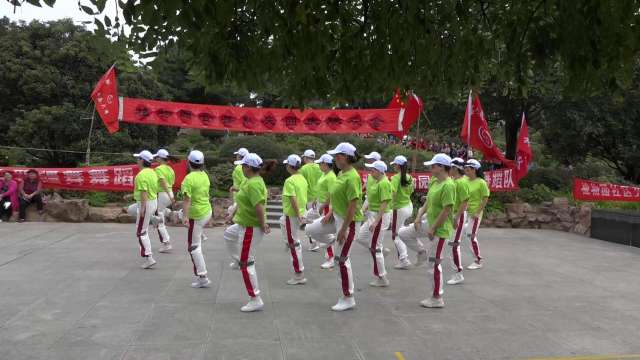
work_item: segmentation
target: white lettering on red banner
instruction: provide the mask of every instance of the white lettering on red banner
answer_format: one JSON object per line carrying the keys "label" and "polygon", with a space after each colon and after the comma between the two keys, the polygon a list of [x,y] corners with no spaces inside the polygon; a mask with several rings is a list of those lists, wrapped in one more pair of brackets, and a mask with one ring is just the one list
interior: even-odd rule
{"label": "white lettering on red banner", "polygon": [[[507,192],[520,190],[519,188],[515,183],[513,177],[513,169],[509,168],[505,168],[497,170],[485,172],[485,180],[492,192]],[[414,186],[415,192],[425,192],[428,190],[431,174],[426,172],[417,173],[411,173],[411,176],[415,179]],[[360,175],[363,182],[363,187],[366,184],[367,174],[366,172],[360,172]],[[394,174],[387,174],[390,177]]]}
{"label": "white lettering on red banner", "polygon": [[574,179],[573,194],[575,200],[590,201],[623,201],[640,202],[640,187],[604,183],[580,179]]}

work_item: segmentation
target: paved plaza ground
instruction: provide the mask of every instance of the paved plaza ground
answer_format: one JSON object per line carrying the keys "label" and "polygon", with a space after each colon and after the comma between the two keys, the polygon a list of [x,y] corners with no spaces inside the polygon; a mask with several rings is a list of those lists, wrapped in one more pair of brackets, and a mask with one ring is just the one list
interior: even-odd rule
{"label": "paved plaza ground", "polygon": [[[581,355],[586,359],[632,358],[632,354],[640,354],[640,250],[571,234],[541,230],[482,229],[480,240],[487,267],[478,271],[467,271],[464,285],[445,287],[445,309],[423,309],[418,304],[426,296],[429,283],[425,269],[389,270],[390,288],[370,289],[370,255],[356,243],[352,256],[356,278],[357,310],[341,313],[329,311],[339,295],[336,271],[321,270],[322,254],[304,252],[308,284],[294,287],[284,285],[289,276],[289,257],[284,250],[279,229],[263,240],[258,252],[258,272],[266,307],[262,313],[244,314],[238,310],[247,300],[240,273],[228,268],[229,259],[222,238],[223,228],[207,229],[209,239],[204,245],[212,286],[207,289],[191,289],[191,265],[186,250],[186,228],[170,228],[175,248],[172,254],[156,254],[158,263],[153,270],[141,270],[133,224],[1,223],[0,234],[0,360],[9,359],[385,359],[497,359],[564,358]],[[387,258],[389,266],[395,263],[394,253]],[[154,249],[158,247],[157,237],[152,237]],[[623,357],[600,356],[613,354],[627,355]]]}

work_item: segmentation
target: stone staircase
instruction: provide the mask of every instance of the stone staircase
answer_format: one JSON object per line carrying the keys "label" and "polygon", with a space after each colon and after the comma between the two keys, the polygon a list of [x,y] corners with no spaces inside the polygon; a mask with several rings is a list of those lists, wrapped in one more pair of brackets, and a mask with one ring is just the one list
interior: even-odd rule
{"label": "stone staircase", "polygon": [[267,224],[272,228],[280,228],[280,224],[279,219],[283,214],[282,201],[281,196],[273,196],[267,201],[267,205],[266,209],[267,213]]}

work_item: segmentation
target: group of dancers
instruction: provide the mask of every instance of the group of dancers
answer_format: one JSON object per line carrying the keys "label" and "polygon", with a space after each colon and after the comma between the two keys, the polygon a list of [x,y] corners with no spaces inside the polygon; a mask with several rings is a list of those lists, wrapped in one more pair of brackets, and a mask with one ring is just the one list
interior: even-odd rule
{"label": "group of dancers", "polygon": [[[483,267],[477,236],[483,212],[490,194],[482,175],[481,164],[475,159],[465,160],[438,153],[424,165],[430,167],[431,177],[425,203],[418,211],[414,223],[404,224],[414,211],[411,198],[414,190],[414,180],[408,173],[408,160],[402,155],[396,156],[390,164],[396,175],[387,178],[388,166],[376,151],[365,156],[365,166],[369,173],[364,191],[360,175],[355,167],[360,157],[355,146],[345,142],[317,158],[313,150],[306,150],[302,156],[291,154],[282,162],[290,176],[284,182],[282,194],[283,215],[280,220],[283,240],[290,257],[293,275],[286,283],[293,286],[305,284],[301,231],[309,238],[311,251],[325,250],[325,260],[321,266],[324,270],[338,266],[339,298],[331,310],[344,311],[355,307],[354,284],[350,253],[354,241],[370,250],[372,261],[372,287],[390,286],[384,259],[390,251],[383,246],[385,232],[390,229],[398,260],[394,268],[400,270],[427,267],[432,281],[432,293],[421,305],[428,308],[444,307],[442,258],[446,243],[450,246],[453,274],[447,283],[453,285],[464,282],[460,245],[467,238],[475,260],[466,269],[479,269]],[[265,235],[272,231],[267,223],[266,208],[269,195],[263,177],[277,165],[277,161],[263,161],[259,155],[242,148],[237,151],[232,186],[233,205],[229,207],[227,220],[230,225],[224,231],[224,241],[232,259],[231,268],[240,270],[250,300],[240,311],[251,312],[263,309],[255,263],[257,246]],[[134,155],[141,169],[134,181],[134,204],[128,210],[137,214],[136,231],[145,270],[157,264],[152,254],[148,230],[150,225],[156,226],[161,243],[160,252],[169,252],[172,247],[164,222],[165,212],[175,200],[172,189],[176,176],[166,162],[170,154],[161,148],[155,155],[146,150]],[[210,283],[202,250],[203,228],[211,218],[212,210],[209,198],[210,179],[204,170],[204,154],[194,149],[188,156],[189,173],[182,182],[181,189],[183,200],[182,221],[188,228],[188,251],[192,262],[195,279],[191,286],[195,288],[207,287]],[[409,259],[409,249],[417,254],[413,264]],[[161,163],[154,169],[150,168],[155,160]]]}

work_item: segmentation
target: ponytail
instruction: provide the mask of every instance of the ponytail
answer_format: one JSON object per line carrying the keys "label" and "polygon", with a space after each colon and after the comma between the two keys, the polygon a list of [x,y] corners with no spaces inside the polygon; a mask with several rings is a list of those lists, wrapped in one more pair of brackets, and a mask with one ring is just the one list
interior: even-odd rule
{"label": "ponytail", "polygon": [[357,151],[355,151],[353,156],[349,155],[346,156],[349,164],[353,164],[357,163],[360,159],[360,156]]}
{"label": "ponytail", "polygon": [[407,165],[406,163],[402,165],[399,165],[400,169],[400,185],[403,187],[405,187],[409,185],[410,183],[409,177],[407,175]]}
{"label": "ponytail", "polygon": [[251,168],[261,176],[265,176],[272,172],[275,167],[277,166],[278,162],[275,160],[265,160],[260,168]]}
{"label": "ponytail", "polygon": [[334,160],[331,166],[331,170],[335,173],[333,174],[338,175],[340,171],[340,170],[337,165],[335,161]]}
{"label": "ponytail", "polygon": [[478,168],[480,169],[475,169],[476,175],[479,179],[480,178],[484,179],[484,173],[482,169],[483,168]]}

